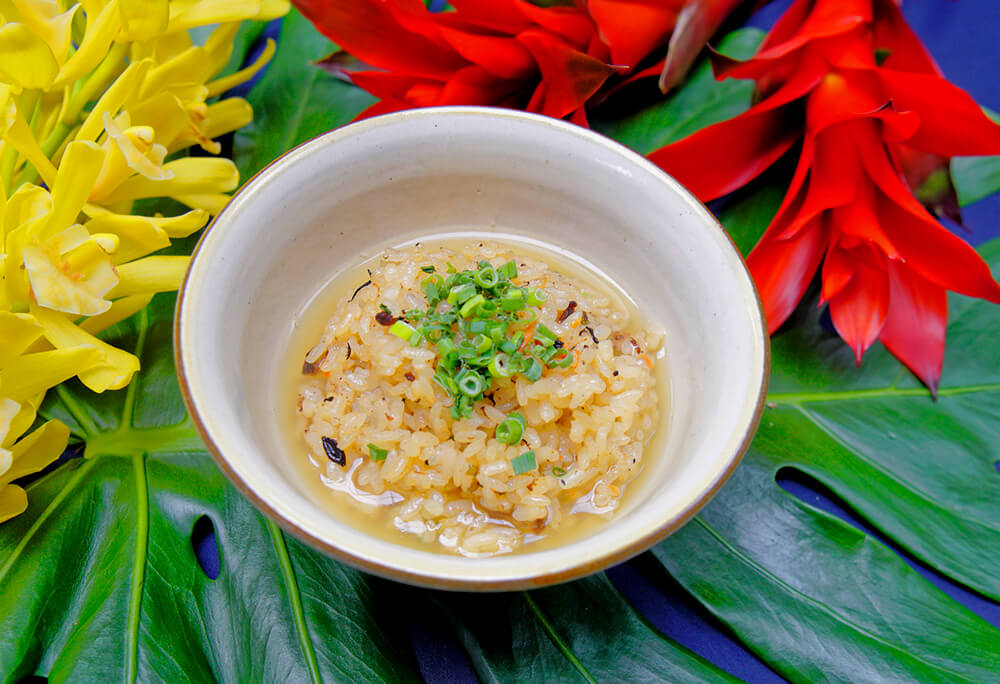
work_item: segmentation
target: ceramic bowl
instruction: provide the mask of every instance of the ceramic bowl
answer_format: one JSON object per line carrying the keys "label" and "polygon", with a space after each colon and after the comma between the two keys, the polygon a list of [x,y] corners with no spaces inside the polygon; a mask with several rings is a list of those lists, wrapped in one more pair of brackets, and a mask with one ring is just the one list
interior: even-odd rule
{"label": "ceramic bowl", "polygon": [[[211,453],[235,485],[265,514],[306,542],[360,569],[405,582],[447,589],[490,590],[536,587],[585,575],[636,555],[680,527],[713,496],[736,467],[755,430],[763,408],[769,365],[768,336],[757,294],[740,255],[714,217],[679,184],[642,157],[594,132],[558,120],[507,110],[463,107],[414,110],[365,120],[318,137],[285,154],[250,180],[215,219],[198,246],[180,294],[176,319],[176,358],[186,403]],[[587,538],[549,549],[480,559],[413,549],[364,534],[316,505],[291,464],[287,437],[282,435],[276,398],[282,342],[308,302],[331,277],[379,249],[452,229],[522,235],[565,248],[607,273],[664,327],[669,403],[658,428],[667,434],[656,451],[645,455],[647,473],[630,487],[616,516]]]}

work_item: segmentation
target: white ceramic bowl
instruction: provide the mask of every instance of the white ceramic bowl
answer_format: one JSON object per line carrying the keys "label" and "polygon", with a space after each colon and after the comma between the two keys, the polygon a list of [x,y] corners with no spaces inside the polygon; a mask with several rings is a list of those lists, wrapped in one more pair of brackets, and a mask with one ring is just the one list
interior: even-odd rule
{"label": "white ceramic bowl", "polygon": [[[287,153],[249,181],[215,220],[199,244],[181,292],[176,319],[176,356],[187,405],[217,463],[251,501],[290,532],[349,564],[386,577],[439,588],[482,590],[534,587],[575,578],[629,558],[675,531],[709,500],[736,467],[758,424],[764,402],[769,362],[768,338],[757,294],[739,254],[713,216],[680,185],[642,157],[600,135],[568,123],[509,110],[464,107],[415,110],[366,120],[321,136]],[[630,487],[615,518],[590,537],[547,550],[480,559],[416,550],[368,536],[325,511],[305,493],[278,427],[276,389],[281,343],[299,311],[332,275],[357,263],[359,254],[453,228],[474,226],[530,237],[568,249],[612,276],[665,328],[669,405],[658,429],[667,431],[659,453],[647,453],[645,468],[653,470]]]}

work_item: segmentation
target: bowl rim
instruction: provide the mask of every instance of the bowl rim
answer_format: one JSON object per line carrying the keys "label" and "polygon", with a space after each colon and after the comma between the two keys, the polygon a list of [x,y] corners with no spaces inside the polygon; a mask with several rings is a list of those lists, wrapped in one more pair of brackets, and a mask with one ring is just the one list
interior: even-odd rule
{"label": "bowl rim", "polygon": [[[641,553],[679,529],[707,504],[736,470],[756,434],[765,407],[771,369],[770,337],[760,294],[740,251],[713,213],[684,186],[645,157],[607,136],[562,120],[523,111],[496,107],[472,106],[437,106],[399,111],[356,121],[312,137],[275,158],[247,179],[203,230],[193,251],[176,299],[173,328],[173,354],[180,390],[187,410],[206,448],[215,462],[238,491],[260,511],[286,531],[310,546],[352,567],[381,577],[428,588],[462,591],[503,591],[538,588],[579,578],[625,561]],[[575,136],[590,144],[597,144],[624,157],[655,177],[696,209],[727,240],[752,291],[762,342],[761,373],[754,410],[741,440],[725,466],[690,503],[678,513],[644,534],[584,563],[561,563],[558,568],[539,572],[517,572],[498,578],[463,577],[443,572],[417,571],[357,556],[285,518],[274,506],[257,494],[225,457],[200,416],[188,378],[182,345],[186,296],[196,261],[210,233],[239,196],[256,191],[255,180],[275,172],[277,166],[294,163],[294,158],[372,129],[394,124],[407,119],[471,115],[511,119],[546,125]]]}

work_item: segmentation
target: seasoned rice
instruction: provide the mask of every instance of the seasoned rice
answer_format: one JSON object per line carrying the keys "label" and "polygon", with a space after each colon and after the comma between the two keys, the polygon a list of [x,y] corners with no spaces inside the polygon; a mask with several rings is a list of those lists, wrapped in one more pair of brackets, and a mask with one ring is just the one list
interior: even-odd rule
{"label": "seasoned rice", "polygon": [[[639,328],[643,324],[620,302],[526,254],[501,243],[475,242],[460,246],[421,245],[385,252],[371,269],[371,283],[338,304],[316,345],[306,355],[297,408],[304,421],[304,439],[332,496],[352,497],[357,506],[389,506],[391,525],[426,542],[428,547],[475,557],[511,552],[534,540],[557,532],[566,521],[579,516],[611,516],[619,505],[625,488],[642,467],[643,450],[658,422],[658,397],[654,367],[662,342],[662,332]],[[553,330],[578,359],[573,368],[549,368],[536,383],[519,376],[495,381],[488,399],[476,403],[471,417],[455,420],[448,411],[452,401],[433,379],[437,355],[432,343],[413,348],[375,320],[381,305],[393,312],[427,308],[420,285],[430,264],[443,274],[449,263],[461,272],[486,259],[495,266],[516,259],[519,285],[541,288],[550,296],[540,307],[538,321]],[[526,426],[521,443],[508,446],[494,438],[496,426],[514,410],[524,415]],[[530,449],[538,467],[517,476],[510,461]],[[333,439],[344,454],[343,466],[331,459],[322,438]],[[389,451],[384,461],[370,459],[369,443]]]}

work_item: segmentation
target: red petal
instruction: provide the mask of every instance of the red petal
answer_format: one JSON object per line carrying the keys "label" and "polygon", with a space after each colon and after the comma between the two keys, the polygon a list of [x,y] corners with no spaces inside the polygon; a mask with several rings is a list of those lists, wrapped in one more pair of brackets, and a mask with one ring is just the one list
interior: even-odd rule
{"label": "red petal", "polygon": [[892,0],[875,0],[875,19],[873,25],[874,34],[873,41],[876,50],[883,49],[890,51],[888,56],[882,64],[884,68],[892,70],[918,72],[937,75],[941,73],[939,68],[916,35],[909,26],[896,3]]}
{"label": "red petal", "polygon": [[850,281],[853,275],[853,270],[844,250],[838,249],[833,249],[828,251],[824,260],[822,270],[822,287],[820,299],[820,304],[827,302],[841,292]]}
{"label": "red petal", "polygon": [[[871,0],[815,0],[812,8],[805,20],[799,25],[796,31],[780,42],[767,39],[753,59],[773,59],[784,56],[804,46],[809,42],[842,34],[871,21]],[[801,8],[794,8],[796,18]],[[781,30],[787,30],[782,25]]]}
{"label": "red petal", "polygon": [[710,37],[714,35],[728,15],[740,4],[743,0],[705,0],[688,4],[677,18],[677,25],[670,39],[668,53],[659,84],[661,91],[665,93],[681,82]]}
{"label": "red petal", "polygon": [[911,194],[890,162],[882,145],[864,144],[862,139],[859,149],[867,172],[885,194],[879,201],[879,224],[908,266],[939,286],[964,294],[1000,303],[1000,286],[993,279],[989,268],[973,248],[935,221]]}
{"label": "red petal", "polygon": [[902,169],[906,183],[910,190],[931,213],[938,217],[947,217],[962,226],[963,222],[957,194],[950,171],[950,158],[923,152],[901,143],[890,147],[896,166]]}
{"label": "red petal", "polygon": [[509,79],[527,78],[537,73],[536,64],[530,52],[520,43],[512,37],[491,36],[456,30],[448,27],[439,27],[440,34],[455,50],[465,58],[500,78]]}
{"label": "red petal", "polygon": [[802,204],[793,216],[782,208],[774,218],[773,225],[780,226],[780,238],[791,237],[822,212],[851,204],[857,204],[858,182],[862,168],[859,160],[853,149],[848,127],[835,126],[812,138],[807,138],[803,146],[803,154],[799,164],[809,164],[808,191]]}
{"label": "red petal", "polygon": [[296,7],[325,35],[341,48],[369,65],[391,71],[397,71],[424,77],[444,79],[468,62],[454,51],[408,29],[400,22],[399,15],[404,13],[397,2],[377,2],[373,0],[295,0]]}
{"label": "red petal", "polygon": [[495,75],[478,66],[469,66],[457,72],[446,84],[433,105],[498,105],[520,89],[522,84],[516,81],[498,79]]}
{"label": "red petal", "polygon": [[648,158],[675,178],[702,201],[709,201],[736,190],[755,178],[781,157],[800,137],[800,115],[796,107],[790,105],[775,109],[763,108],[759,105],[739,116],[710,126],[650,154]]}
{"label": "red petal", "polygon": [[531,52],[538,64],[545,87],[544,101],[538,111],[552,117],[561,118],[580,108],[604,83],[617,70],[572,48],[550,34],[533,30],[520,34],[518,38]]}
{"label": "red petal", "polygon": [[596,26],[603,42],[609,46],[613,64],[634,67],[655,49],[666,42],[674,26],[685,0],[638,1],[634,0],[588,0],[587,9]]}
{"label": "red petal", "polygon": [[563,37],[581,50],[586,49],[595,30],[592,20],[586,13],[575,7],[562,7],[542,8],[524,0],[516,0],[519,8],[530,20],[539,26]]}
{"label": "red petal", "polygon": [[759,47],[759,52],[766,51],[776,46],[787,42],[799,31],[812,10],[814,0],[796,0],[777,20],[771,30],[765,37]]}
{"label": "red petal", "polygon": [[878,337],[884,325],[889,308],[890,296],[889,280],[884,257],[880,258],[882,263],[873,265],[868,255],[861,254],[872,251],[872,247],[862,244],[858,248],[849,250],[832,249],[830,253],[845,252],[835,257],[847,263],[851,271],[851,278],[836,295],[830,299],[829,308],[834,327],[851,348],[859,365],[865,352]]}
{"label": "red petal", "polygon": [[748,256],[747,263],[761,296],[770,333],[776,331],[792,312],[807,288],[821,261],[827,242],[827,231],[823,218],[819,218],[791,239],[779,241],[770,240],[766,235]]}
{"label": "red petal", "polygon": [[947,298],[945,290],[926,280],[904,265],[892,261],[889,266],[889,277],[891,288],[891,308],[879,338],[883,344],[921,379],[936,397],[944,359],[947,318]]}
{"label": "red petal", "polygon": [[921,126],[909,142],[913,147],[945,156],[968,155],[1000,155],[1000,126],[989,119],[975,101],[964,91],[943,79],[932,75],[909,73],[878,69],[876,72],[884,85],[886,93],[900,110],[911,110],[920,114]]}

